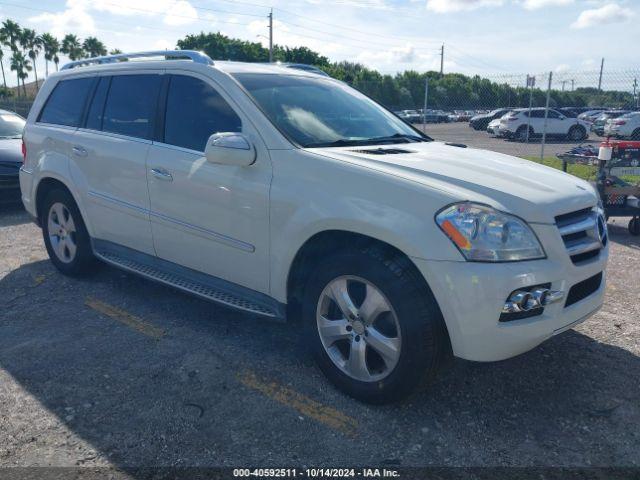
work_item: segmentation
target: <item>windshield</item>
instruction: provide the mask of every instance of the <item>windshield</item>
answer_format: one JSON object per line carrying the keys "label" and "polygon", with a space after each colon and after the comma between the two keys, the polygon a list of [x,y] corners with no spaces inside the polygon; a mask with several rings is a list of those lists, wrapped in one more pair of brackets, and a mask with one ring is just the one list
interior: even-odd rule
{"label": "windshield", "polygon": [[303,147],[315,147],[361,145],[380,143],[401,143],[430,140],[370,99],[357,91],[339,82],[318,77],[266,74],[239,73],[234,76],[252,96],[272,122],[289,138]]}
{"label": "windshield", "polygon": [[23,129],[25,124],[25,120],[19,116],[15,114],[9,113],[0,113],[0,138],[17,138],[21,137]]}

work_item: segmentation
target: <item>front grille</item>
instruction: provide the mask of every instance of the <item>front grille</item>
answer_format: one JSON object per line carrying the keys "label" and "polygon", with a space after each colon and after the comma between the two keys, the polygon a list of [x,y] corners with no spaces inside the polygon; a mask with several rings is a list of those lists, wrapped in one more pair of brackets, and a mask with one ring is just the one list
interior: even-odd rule
{"label": "front grille", "polygon": [[578,283],[570,288],[565,305],[565,308],[582,300],[594,293],[599,289],[602,282],[602,272]]}
{"label": "front grille", "polygon": [[568,253],[573,263],[578,264],[598,256],[601,249],[606,245],[608,240],[605,219],[591,208],[586,208],[580,210],[560,215],[555,217],[556,223]]}

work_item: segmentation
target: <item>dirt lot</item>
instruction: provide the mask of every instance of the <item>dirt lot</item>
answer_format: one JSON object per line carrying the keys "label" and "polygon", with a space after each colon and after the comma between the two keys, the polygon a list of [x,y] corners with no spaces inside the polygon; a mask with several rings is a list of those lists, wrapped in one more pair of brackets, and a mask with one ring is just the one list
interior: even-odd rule
{"label": "dirt lot", "polygon": [[626,232],[626,221],[611,224],[611,257],[606,304],[600,312],[579,327],[554,338],[533,351],[511,360],[490,364],[455,361],[429,390],[400,405],[368,407],[338,393],[315,368],[296,329],[225,309],[105,266],[88,279],[78,280],[60,276],[47,259],[39,230],[18,207],[0,207],[0,466],[240,466],[452,466],[613,466],[640,466],[640,326],[640,241]]}
{"label": "dirt lot", "polygon": [[[427,124],[425,132],[433,138],[440,141],[462,143],[472,147],[485,149],[522,157],[539,157],[541,152],[541,139],[532,139],[529,144],[494,137],[483,131],[477,131],[469,127],[468,122],[458,122],[455,123]],[[545,157],[554,157],[559,153],[563,153],[576,145],[566,140],[554,139],[547,139],[545,146]],[[603,139],[591,133],[589,138],[581,143],[598,145]],[[423,129],[422,125],[416,125],[418,129]]]}

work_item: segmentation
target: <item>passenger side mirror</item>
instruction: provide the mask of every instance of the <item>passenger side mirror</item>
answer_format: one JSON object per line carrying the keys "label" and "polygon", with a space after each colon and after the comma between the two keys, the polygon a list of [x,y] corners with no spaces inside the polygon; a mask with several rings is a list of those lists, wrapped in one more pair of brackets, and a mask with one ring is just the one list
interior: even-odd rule
{"label": "passenger side mirror", "polygon": [[205,150],[205,156],[208,162],[216,164],[243,166],[248,166],[254,163],[256,159],[256,153],[255,149],[248,139],[242,133],[232,132],[214,133],[209,138]]}

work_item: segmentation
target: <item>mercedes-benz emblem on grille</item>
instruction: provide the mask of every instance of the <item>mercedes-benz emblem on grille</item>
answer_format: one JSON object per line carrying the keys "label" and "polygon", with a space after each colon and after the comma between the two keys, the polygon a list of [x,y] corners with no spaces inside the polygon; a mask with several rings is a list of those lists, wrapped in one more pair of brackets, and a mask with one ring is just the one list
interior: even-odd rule
{"label": "mercedes-benz emblem on grille", "polygon": [[598,214],[595,229],[595,235],[597,239],[598,239],[602,246],[605,246],[606,242],[607,231],[606,226],[606,222],[602,214]]}

